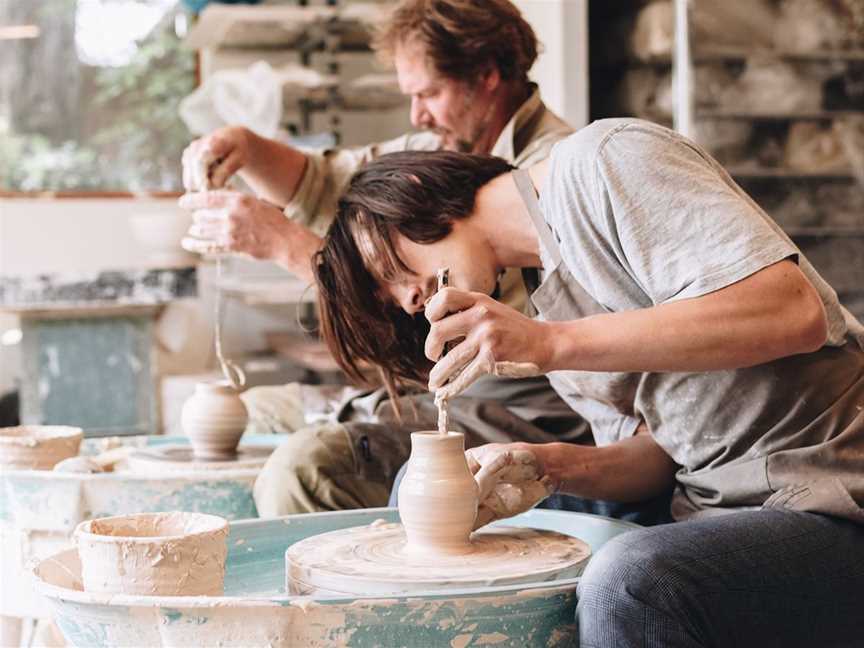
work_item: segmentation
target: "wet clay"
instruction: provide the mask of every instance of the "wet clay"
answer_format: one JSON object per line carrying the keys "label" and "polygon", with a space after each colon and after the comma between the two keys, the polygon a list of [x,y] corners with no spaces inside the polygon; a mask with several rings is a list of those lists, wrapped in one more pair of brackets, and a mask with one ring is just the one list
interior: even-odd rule
{"label": "wet clay", "polygon": [[576,577],[581,573],[590,554],[590,547],[582,540],[553,531],[508,527],[488,527],[473,534],[469,552],[458,555],[428,555],[406,551],[406,537],[400,524],[384,523],[336,531],[308,538],[291,546],[286,553],[286,584],[289,592],[296,594],[324,594],[391,595],[450,588],[489,587]]}
{"label": "wet clay", "polygon": [[478,486],[468,466],[464,451],[464,434],[455,432],[416,432],[411,434],[412,446],[407,469],[398,489],[399,512],[407,537],[406,551],[418,554],[459,554],[471,551],[469,539],[477,513],[479,494]]}
{"label": "wet clay", "polygon": [[83,435],[81,428],[62,426],[26,425],[15,427],[0,428],[0,467],[8,469],[21,469],[52,470],[57,463],[77,455]]}
{"label": "wet clay", "polygon": [[223,594],[228,528],[227,520],[218,516],[195,513],[172,512],[168,513],[150,513],[97,519],[83,522],[75,529],[74,536],[81,562],[84,591],[94,593],[126,594],[164,596],[219,596]]}
{"label": "wet clay", "polygon": [[464,456],[464,435],[450,431],[443,435],[433,431],[413,433],[411,455],[398,495],[401,524],[377,524],[341,530],[309,538],[291,546],[286,553],[286,577],[289,590],[294,593],[345,594],[394,594],[452,587],[477,587],[537,581],[578,575],[590,553],[588,545],[579,539],[549,531],[500,527],[488,527],[472,534],[478,509],[479,489]]}

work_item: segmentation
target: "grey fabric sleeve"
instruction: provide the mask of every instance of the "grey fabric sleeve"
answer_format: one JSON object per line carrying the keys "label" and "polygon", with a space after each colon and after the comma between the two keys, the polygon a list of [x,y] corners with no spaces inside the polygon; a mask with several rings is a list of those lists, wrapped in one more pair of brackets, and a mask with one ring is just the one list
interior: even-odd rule
{"label": "grey fabric sleeve", "polygon": [[732,284],[774,263],[790,257],[797,258],[798,250],[757,205],[738,188],[714,160],[676,134],[645,124],[631,125],[609,133],[600,144],[595,161],[595,208],[590,212],[607,215],[594,226],[604,231],[621,264],[654,304],[704,295]]}

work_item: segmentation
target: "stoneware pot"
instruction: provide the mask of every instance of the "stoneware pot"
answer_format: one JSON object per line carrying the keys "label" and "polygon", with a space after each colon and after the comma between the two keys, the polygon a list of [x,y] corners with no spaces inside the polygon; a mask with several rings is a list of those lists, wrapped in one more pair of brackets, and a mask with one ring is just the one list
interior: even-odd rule
{"label": "stoneware pot", "polygon": [[405,475],[398,489],[398,509],[407,538],[406,551],[413,553],[446,554],[461,554],[471,551],[470,536],[478,506],[478,487],[468,466],[464,452],[464,434],[453,432],[443,435],[436,431],[411,433],[412,447]]}
{"label": "stoneware pot", "polygon": [[228,529],[228,521],[220,516],[197,513],[171,512],[167,513],[147,513],[96,519],[83,522],[76,527],[74,535],[81,563],[83,587],[86,592],[97,593],[166,596],[221,596],[223,592]]}
{"label": "stoneware pot", "polygon": [[203,459],[230,459],[235,457],[237,446],[246,426],[248,418],[247,410],[237,391],[226,381],[197,383],[193,395],[184,403],[181,413],[181,424],[192,445],[195,457]]}
{"label": "stoneware pot", "polygon": [[8,469],[25,469],[50,470],[58,463],[78,454],[83,434],[82,428],[61,426],[25,425],[24,426],[0,428],[0,467]]}

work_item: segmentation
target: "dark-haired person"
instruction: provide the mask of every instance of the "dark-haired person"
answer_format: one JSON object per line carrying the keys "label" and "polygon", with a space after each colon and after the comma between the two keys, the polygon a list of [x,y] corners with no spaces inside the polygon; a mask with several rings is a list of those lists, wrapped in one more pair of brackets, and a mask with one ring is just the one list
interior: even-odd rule
{"label": "dark-haired person", "polygon": [[[187,208],[228,207],[229,221],[214,224],[198,223],[195,233],[207,239],[227,239],[229,249],[277,261],[298,275],[311,277],[311,258],[336,211],[336,200],[355,170],[383,153],[405,149],[466,151],[497,154],[516,166],[527,166],[544,158],[554,144],[573,130],[545,107],[527,75],[537,56],[537,41],[532,29],[508,0],[407,0],[399,3],[375,40],[375,49],[394,60],[402,90],[411,97],[411,120],[422,131],[368,147],[314,152],[296,150],[237,128],[222,129],[192,144],[184,155],[190,163],[202,156],[222,160],[212,171],[211,182],[219,187],[236,171],[252,186],[259,198],[228,191],[186,195],[180,202]],[[395,474],[408,457],[411,430],[435,428],[437,414],[429,394],[401,398],[402,421],[396,419],[384,389],[340,392],[296,384],[253,388],[244,394],[254,430],[292,433],[265,465],[255,487],[255,501],[262,516],[386,505]],[[591,440],[587,427],[541,378],[517,381],[491,378],[475,385],[452,409],[452,419],[472,446],[492,441]],[[632,516],[642,522],[668,519],[668,501],[662,498],[650,504],[612,510],[605,504],[584,504],[589,511]],[[518,271],[510,271],[499,280],[502,301],[522,310],[527,294]],[[328,421],[306,426],[306,420],[321,419],[323,409]]]}
{"label": "dark-haired person", "polygon": [[[503,159],[448,153],[396,153],[371,163],[352,178],[316,263],[323,327],[331,347],[349,372],[362,360],[381,367],[393,381],[429,379],[430,389],[451,397],[500,362],[531,363],[548,376],[560,395],[590,423],[598,447],[556,443],[480,447],[472,455],[481,463],[504,448],[533,453],[538,469],[564,493],[624,501],[665,490],[674,464],[680,466],[672,509],[678,522],[623,534],[602,548],[589,564],[579,587],[579,645],[595,647],[814,646],[831,647],[864,645],[860,608],[864,572],[864,329],[791,241],[706,152],[677,133],[646,121],[622,119],[598,121],[557,144],[548,160],[527,170],[514,170]],[[533,319],[487,296],[504,267],[520,267],[535,278],[530,298],[540,315]],[[445,264],[453,271],[453,287],[434,294],[435,271]],[[432,323],[424,349],[415,344],[412,328],[421,314]],[[447,340],[459,343],[433,366]]]}

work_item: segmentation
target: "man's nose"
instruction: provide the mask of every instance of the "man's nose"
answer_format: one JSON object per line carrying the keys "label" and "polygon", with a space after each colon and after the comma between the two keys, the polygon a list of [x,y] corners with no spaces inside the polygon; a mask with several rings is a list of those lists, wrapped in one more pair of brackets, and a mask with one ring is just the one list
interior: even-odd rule
{"label": "man's nose", "polygon": [[410,119],[413,127],[418,128],[422,128],[431,127],[432,123],[431,116],[426,109],[425,102],[421,99],[413,96],[411,102]]}

